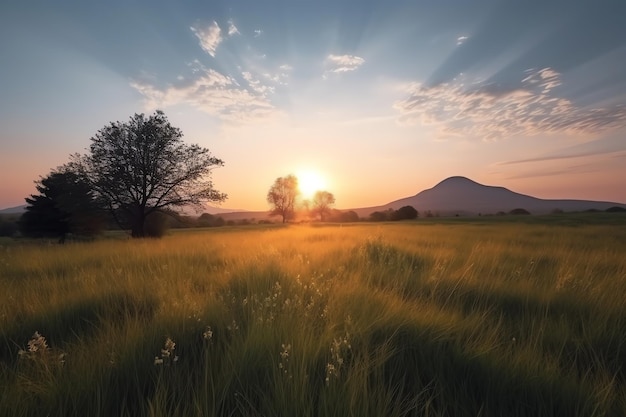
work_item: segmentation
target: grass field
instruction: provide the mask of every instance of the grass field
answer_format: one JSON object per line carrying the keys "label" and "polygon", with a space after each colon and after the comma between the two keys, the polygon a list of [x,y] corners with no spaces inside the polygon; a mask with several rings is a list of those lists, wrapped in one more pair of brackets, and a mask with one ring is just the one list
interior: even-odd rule
{"label": "grass field", "polygon": [[159,240],[108,239],[63,245],[0,242],[0,416],[625,416],[626,411],[626,225],[608,221],[544,221],[507,221],[483,219],[470,222],[459,221],[313,226],[226,228],[177,232]]}

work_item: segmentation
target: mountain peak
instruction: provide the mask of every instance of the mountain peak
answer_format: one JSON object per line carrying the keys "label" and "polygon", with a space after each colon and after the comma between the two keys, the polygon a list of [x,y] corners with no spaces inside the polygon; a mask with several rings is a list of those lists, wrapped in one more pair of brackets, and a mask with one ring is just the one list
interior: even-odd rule
{"label": "mountain peak", "polygon": [[442,186],[454,185],[457,186],[462,185],[466,186],[471,185],[482,185],[466,177],[460,176],[452,176],[443,180],[432,188],[436,188]]}

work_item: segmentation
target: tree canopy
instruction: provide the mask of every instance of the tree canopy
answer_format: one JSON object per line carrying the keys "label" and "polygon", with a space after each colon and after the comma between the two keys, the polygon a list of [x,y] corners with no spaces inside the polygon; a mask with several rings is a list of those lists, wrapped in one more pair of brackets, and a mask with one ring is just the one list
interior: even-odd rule
{"label": "tree canopy", "polygon": [[408,205],[402,207],[395,211],[391,215],[391,220],[397,221],[400,220],[407,220],[416,219],[419,214],[417,210],[412,206]]}
{"label": "tree canopy", "polygon": [[328,213],[330,215],[331,207],[335,202],[335,198],[333,194],[327,191],[317,191],[314,196],[312,204],[313,205],[312,210],[313,213],[319,215],[322,222],[326,220]]}
{"label": "tree canopy", "polygon": [[295,205],[296,199],[299,194],[297,178],[293,175],[287,175],[289,176],[277,178],[274,183],[270,188],[267,195],[267,201],[272,207],[270,214],[282,216],[282,222],[284,223],[295,215]]}
{"label": "tree canopy", "polygon": [[133,237],[145,237],[145,222],[150,214],[168,208],[199,205],[204,202],[224,201],[228,197],[215,189],[211,180],[212,168],[223,166],[223,161],[213,156],[208,149],[195,144],[190,145],[183,143],[181,130],[172,126],[162,111],[156,111],[153,115],[136,114],[127,122],[113,122],[101,129],[92,137],[88,155],[74,155],[68,167],[86,178],[97,197],[102,200],[122,228],[130,229]]}
{"label": "tree canopy", "polygon": [[45,237],[58,238],[62,243],[68,233],[87,236],[94,235],[101,231],[104,225],[104,220],[100,206],[88,182],[74,172],[66,171],[54,171],[37,182],[36,188],[39,194],[26,199],[27,207],[19,222],[19,227],[22,234],[29,237]]}

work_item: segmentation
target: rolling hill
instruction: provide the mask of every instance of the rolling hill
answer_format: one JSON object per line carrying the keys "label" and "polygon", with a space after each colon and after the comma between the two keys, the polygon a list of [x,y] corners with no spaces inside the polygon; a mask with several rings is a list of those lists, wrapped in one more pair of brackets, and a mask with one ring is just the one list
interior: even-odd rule
{"label": "rolling hill", "polygon": [[624,204],[612,202],[563,199],[541,199],[511,191],[503,187],[483,185],[464,177],[454,176],[442,181],[432,188],[422,191],[414,196],[396,200],[382,206],[354,209],[361,217],[365,217],[374,211],[397,209],[403,206],[409,205],[414,207],[421,213],[429,211],[443,215],[462,215],[495,214],[499,212],[508,212],[517,208],[523,208],[533,214],[546,214],[558,209],[566,212],[592,210],[590,209],[605,210],[613,206],[626,207]]}

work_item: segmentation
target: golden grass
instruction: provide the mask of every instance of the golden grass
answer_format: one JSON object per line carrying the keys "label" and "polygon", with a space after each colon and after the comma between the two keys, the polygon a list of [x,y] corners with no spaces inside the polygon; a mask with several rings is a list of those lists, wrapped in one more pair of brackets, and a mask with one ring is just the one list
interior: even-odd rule
{"label": "golden grass", "polygon": [[[176,232],[160,240],[110,240],[64,245],[15,245],[0,247],[0,376],[3,388],[0,399],[0,414],[22,415],[118,415],[485,415],[618,415],[626,412],[626,310],[626,228],[600,225],[577,227],[519,224],[428,224],[411,223],[313,227],[301,226]],[[61,366],[52,356],[18,355],[36,330],[45,336],[52,352],[68,354]],[[177,363],[153,364],[167,337],[176,342]],[[202,338],[209,326],[212,339]]]}

